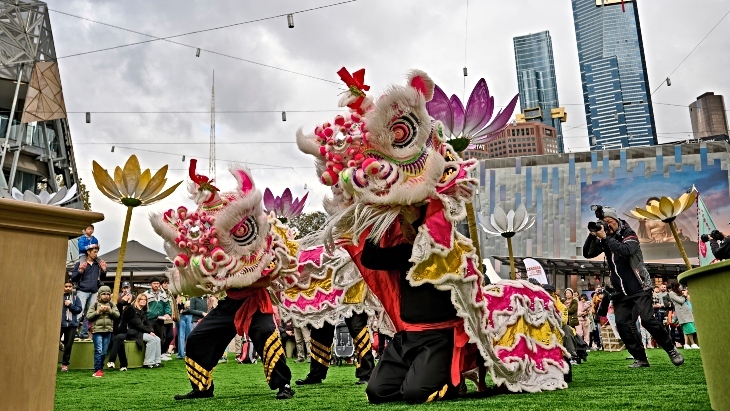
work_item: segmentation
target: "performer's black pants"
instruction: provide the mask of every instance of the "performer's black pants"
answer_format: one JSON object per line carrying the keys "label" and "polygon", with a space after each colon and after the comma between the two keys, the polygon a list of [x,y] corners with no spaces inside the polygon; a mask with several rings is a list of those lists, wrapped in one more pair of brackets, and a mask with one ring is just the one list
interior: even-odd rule
{"label": "performer's black pants", "polygon": [[[213,388],[212,371],[217,364],[227,346],[237,333],[234,323],[235,314],[244,301],[227,298],[219,301],[217,307],[210,311],[197,325],[189,335],[186,344],[186,367],[188,375],[194,390],[206,391]],[[248,334],[256,350],[263,360],[265,375],[271,389],[278,389],[289,383],[291,378],[291,372],[286,363],[285,354],[273,318],[273,314],[264,314],[258,311],[253,316]]]}
{"label": "performer's black pants", "polygon": [[[349,318],[345,319],[349,332],[353,339],[353,343],[358,359],[356,374],[356,378],[363,380],[369,380],[375,365],[370,335],[367,325],[368,318],[367,314],[363,313],[359,314],[355,313]],[[325,322],[324,326],[319,329],[313,328],[311,331],[310,370],[308,378],[314,380],[322,380],[326,378],[331,359],[331,352],[334,336],[335,326]]]}
{"label": "performer's black pants", "polygon": [[659,345],[667,351],[674,349],[674,345],[670,339],[668,334],[663,326],[654,315],[652,294],[648,291],[644,291],[633,295],[613,299],[614,311],[617,329],[621,338],[630,354],[637,360],[647,361],[647,357],[640,336],[636,327],[636,322],[637,318],[641,318],[642,325],[652,336]]}
{"label": "performer's black pants", "polygon": [[441,330],[413,332],[403,331],[396,333],[390,344],[387,345],[379,362],[375,368],[367,386],[366,392],[369,402],[376,404],[397,401],[404,401],[410,404],[424,403],[453,396],[459,391],[451,385],[451,369],[454,341],[452,329]]}

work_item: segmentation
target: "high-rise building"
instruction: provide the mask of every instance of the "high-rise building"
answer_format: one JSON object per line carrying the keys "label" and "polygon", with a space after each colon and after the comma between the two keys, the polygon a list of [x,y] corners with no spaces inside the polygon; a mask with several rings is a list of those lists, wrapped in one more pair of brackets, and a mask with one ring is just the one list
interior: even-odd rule
{"label": "high-rise building", "polygon": [[497,137],[485,144],[478,145],[473,149],[465,150],[464,155],[464,159],[478,159],[520,157],[559,153],[559,142],[556,129],[554,127],[537,122],[524,122],[511,124],[501,131]]}
{"label": "high-rise building", "polygon": [[[42,190],[57,190],[62,186],[72,186],[78,182],[65,106],[47,5],[42,1],[16,0],[0,2],[0,60],[0,162],[0,188],[10,189],[29,190],[37,194]],[[82,208],[83,204],[78,197],[68,206]]]}
{"label": "high-rise building", "polygon": [[636,0],[571,0],[572,4],[582,83],[585,112],[591,150],[598,150],[634,146],[647,146],[657,144],[653,111]]}
{"label": "high-rise building", "polygon": [[698,97],[696,101],[689,105],[693,134],[695,139],[706,139],[717,138],[728,139],[728,126],[727,113],[723,96],[714,94],[713,92],[707,92]]}
{"label": "high-rise building", "polygon": [[518,86],[520,97],[520,107],[526,121],[539,121],[554,128],[557,134],[559,152],[563,152],[563,141],[561,119],[551,117],[551,110],[559,108],[559,102],[551,38],[549,31],[536,33],[513,38]]}

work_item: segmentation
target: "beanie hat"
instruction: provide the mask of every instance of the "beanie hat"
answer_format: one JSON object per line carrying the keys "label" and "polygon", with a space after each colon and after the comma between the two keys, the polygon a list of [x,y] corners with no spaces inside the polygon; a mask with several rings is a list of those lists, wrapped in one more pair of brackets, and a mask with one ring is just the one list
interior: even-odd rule
{"label": "beanie hat", "polygon": [[564,294],[568,292],[569,290],[574,297],[575,295],[575,293],[573,289],[571,288],[567,288],[564,290]]}
{"label": "beanie hat", "polygon": [[156,282],[158,282],[159,283],[160,281],[159,277],[155,277],[157,276],[153,277],[152,277],[149,282],[150,284]]}
{"label": "beanie hat", "polygon": [[98,293],[101,294],[106,293],[111,294],[111,288],[108,286],[104,285],[99,288]]}
{"label": "beanie hat", "polygon": [[131,287],[131,286],[130,282],[126,281],[124,282],[122,282],[121,286],[122,288],[127,287]]}
{"label": "beanie hat", "polygon": [[604,217],[609,217],[613,219],[618,222],[620,221],[620,220],[615,209],[611,207],[603,207],[603,211]]}

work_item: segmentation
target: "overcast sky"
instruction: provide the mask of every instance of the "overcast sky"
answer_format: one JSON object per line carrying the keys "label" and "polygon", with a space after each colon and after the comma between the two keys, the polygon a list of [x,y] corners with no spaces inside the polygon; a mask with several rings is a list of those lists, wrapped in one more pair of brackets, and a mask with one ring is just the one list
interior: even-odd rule
{"label": "overcast sky", "polygon": [[[289,30],[285,17],[174,38],[178,42],[333,81],[322,81],[208,53],[195,57],[195,49],[160,41],[78,56],[66,56],[150,39],[142,36],[51,11],[51,20],[66,103],[69,119],[79,172],[91,192],[92,210],[105,213],[106,220],[96,226],[103,253],[119,246],[124,214],[123,207],[105,198],[94,185],[90,170],[92,159],[111,170],[134,152],[144,168],[155,170],[169,163],[169,183],[185,179],[189,157],[207,157],[211,117],[207,114],[92,114],[92,123],[85,124],[83,111],[209,111],[213,69],[216,83],[218,186],[229,190],[234,182],[226,170],[232,162],[249,163],[258,188],[270,187],[276,194],[290,186],[297,197],[312,190],[306,212],[318,209],[327,189],[319,184],[310,157],[299,153],[294,142],[297,127],[309,129],[333,116],[335,112],[294,113],[299,110],[336,110],[341,86],[335,71],[345,65],[351,72],[364,67],[371,93],[380,94],[390,82],[402,84],[406,72],[414,67],[424,70],[449,94],[464,94],[462,67],[467,66],[466,95],[480,77],[486,78],[497,105],[505,105],[517,92],[512,37],[549,29],[552,37],[560,101],[568,110],[568,122],[564,125],[566,149],[577,151],[588,149],[571,4],[568,0],[476,0],[466,1],[364,0],[294,15],[295,28]],[[150,1],[48,0],[49,8],[156,36],[169,36],[253,20],[336,3],[332,0],[247,1],[221,0],[198,1],[167,0]],[[651,89],[656,88],[730,8],[727,0],[643,0],[638,2]],[[660,88],[653,97],[659,142],[686,139],[691,130],[687,106],[705,91],[730,95],[730,18],[723,21],[671,77],[673,86]],[[161,241],[151,229],[147,213],[191,203],[182,187],[165,201],[135,211],[129,237],[161,251]],[[223,113],[223,111],[272,110],[276,113]],[[241,142],[284,142],[277,144],[240,144]],[[207,160],[200,160],[200,168],[207,173]],[[287,121],[282,123],[280,111],[287,111]],[[148,152],[141,150],[161,151],[175,155]]]}

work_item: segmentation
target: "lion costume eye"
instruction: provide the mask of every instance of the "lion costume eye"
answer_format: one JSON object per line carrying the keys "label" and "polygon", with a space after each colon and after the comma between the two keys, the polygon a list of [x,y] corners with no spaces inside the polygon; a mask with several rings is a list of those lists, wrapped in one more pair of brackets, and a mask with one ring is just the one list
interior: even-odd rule
{"label": "lion costume eye", "polygon": [[408,146],[416,139],[418,132],[418,127],[420,123],[417,117],[412,113],[404,115],[395,120],[390,129],[393,134],[393,141],[392,146],[396,148],[403,148]]}
{"label": "lion costume eye", "polygon": [[258,237],[258,225],[256,219],[252,216],[248,216],[231,229],[230,233],[235,242],[240,246],[247,246],[253,243]]}

